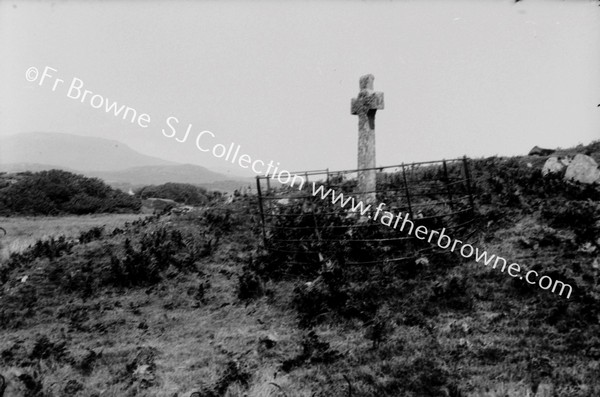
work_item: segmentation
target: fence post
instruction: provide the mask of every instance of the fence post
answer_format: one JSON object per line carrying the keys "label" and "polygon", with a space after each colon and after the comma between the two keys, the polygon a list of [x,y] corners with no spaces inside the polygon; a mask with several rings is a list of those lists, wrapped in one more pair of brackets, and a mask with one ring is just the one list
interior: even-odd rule
{"label": "fence post", "polygon": [[258,176],[256,177],[257,185],[257,192],[258,196],[259,208],[260,211],[262,228],[263,240],[265,247],[266,249],[267,247],[267,241],[265,227],[265,219],[263,206],[262,199],[262,194],[261,190],[260,177]]}
{"label": "fence post", "polygon": [[444,180],[446,187],[447,193],[449,197],[451,211],[454,212],[454,206],[452,192],[450,188],[447,166],[446,160],[444,158],[443,163]]}
{"label": "fence post", "polygon": [[469,201],[471,209],[471,214],[473,217],[475,208],[471,184],[471,178],[468,165],[468,161],[466,156],[464,156],[463,159],[463,164],[466,180],[467,194],[468,192]]}
{"label": "fence post", "polygon": [[412,211],[412,209],[410,197],[410,193],[408,187],[404,163],[402,163],[402,168],[403,180],[405,189],[405,193],[409,210],[409,215],[410,213],[411,217],[413,216]]}
{"label": "fence post", "polygon": [[[266,180],[267,188],[266,197],[270,197],[271,193],[270,178],[269,174],[265,176]],[[272,200],[268,200],[268,208],[271,213],[273,210],[273,205]]]}
{"label": "fence post", "polygon": [[[314,200],[310,199],[311,209],[312,219],[314,224],[315,232],[316,237],[318,242],[321,242],[321,237],[315,213],[315,205]],[[307,185],[309,180],[308,173],[305,173],[306,181],[307,179]],[[328,174],[328,170],[327,173],[327,185],[329,185],[328,180],[329,182]]]}

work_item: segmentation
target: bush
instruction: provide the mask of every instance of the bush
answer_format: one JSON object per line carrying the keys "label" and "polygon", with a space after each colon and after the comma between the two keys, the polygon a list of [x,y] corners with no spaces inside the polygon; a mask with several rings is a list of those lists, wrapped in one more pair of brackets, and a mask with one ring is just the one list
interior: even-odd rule
{"label": "bush", "polygon": [[66,239],[64,235],[57,238],[52,237],[48,240],[37,240],[36,243],[31,246],[21,253],[12,253],[9,258],[6,264],[0,265],[0,283],[5,283],[8,281],[9,273],[13,270],[31,262],[37,259],[41,259],[46,258],[51,260],[70,253],[74,243]]}
{"label": "bush", "polygon": [[439,353],[429,352],[423,352],[407,362],[393,361],[382,369],[382,379],[378,386],[379,395],[406,395],[407,390],[413,393],[407,395],[416,395],[426,397],[430,396],[432,397],[448,395],[446,391],[450,385],[450,375],[446,365],[439,357]]}
{"label": "bush", "polygon": [[68,357],[68,353],[66,347],[66,342],[52,342],[47,336],[43,335],[37,339],[29,356],[30,360],[49,360],[51,359],[57,362],[65,361]]}
{"label": "bush", "polygon": [[173,200],[177,202],[189,205],[206,205],[209,201],[206,189],[198,186],[182,183],[168,183],[157,186],[153,185],[143,187],[136,191],[136,195],[142,199],[153,198],[160,198]]}
{"label": "bush", "polygon": [[7,215],[15,214],[30,215],[85,214],[103,212],[137,212],[141,207],[140,200],[112,188],[97,178],[90,178],[60,170],[51,170],[34,173],[23,173],[17,182],[0,189],[0,215]]}
{"label": "bush", "polygon": [[289,372],[295,368],[307,363],[331,364],[341,356],[338,351],[331,349],[329,343],[321,341],[319,337],[314,330],[310,330],[303,338],[301,344],[302,348],[302,352],[295,357],[284,361],[281,367],[284,372]]}
{"label": "bush", "polygon": [[88,243],[92,241],[100,239],[103,236],[104,232],[104,226],[99,226],[101,227],[94,227],[85,232],[81,232],[79,236],[79,242],[83,244]]}
{"label": "bush", "polygon": [[196,259],[197,251],[189,248],[191,242],[186,242],[178,230],[169,231],[165,228],[160,228],[154,231],[144,233],[140,239],[139,248],[135,247],[128,237],[124,243],[124,256],[119,258],[111,254],[110,262],[109,275],[105,281],[109,284],[126,287],[155,284],[162,279],[161,273],[170,267],[180,270],[187,270],[191,269]]}
{"label": "bush", "polygon": [[541,213],[543,219],[547,220],[552,227],[569,228],[574,231],[580,243],[590,241],[594,241],[600,234],[600,215],[599,217],[600,206],[597,202],[589,201],[565,201],[555,199],[544,204]]}
{"label": "bush", "polygon": [[264,291],[263,282],[259,276],[254,272],[246,267],[245,267],[242,274],[239,276],[238,283],[238,298],[241,300],[247,300],[256,298],[264,295]]}
{"label": "bush", "polygon": [[434,283],[433,290],[432,302],[435,302],[442,307],[454,310],[469,310],[473,308],[473,303],[472,282],[467,276],[455,274],[448,274]]}

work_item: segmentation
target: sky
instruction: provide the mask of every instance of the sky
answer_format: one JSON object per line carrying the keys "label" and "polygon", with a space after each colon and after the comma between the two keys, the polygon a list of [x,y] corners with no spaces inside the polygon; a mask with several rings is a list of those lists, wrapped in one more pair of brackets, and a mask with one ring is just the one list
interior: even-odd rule
{"label": "sky", "polygon": [[[253,159],[278,162],[289,171],[326,169],[356,169],[358,118],[350,114],[350,100],[358,94],[359,76],[369,73],[375,75],[374,88],[385,95],[385,108],[376,113],[377,166],[464,156],[524,155],[535,145],[553,148],[585,144],[600,138],[600,8],[597,1],[470,0],[456,1],[227,1],[0,1],[0,137],[23,132],[59,132],[115,139],[144,154],[244,175],[245,170],[196,148],[195,136],[206,129],[215,135],[206,145],[234,143]],[[114,101],[151,116],[145,128],[67,95],[74,77],[100,101]],[[191,139],[181,143],[161,132],[172,133],[165,120],[176,116],[178,137],[182,137],[190,123]],[[43,83],[27,81],[27,70],[33,66],[41,73],[48,66],[51,75]],[[55,79],[64,80],[52,91]]]}

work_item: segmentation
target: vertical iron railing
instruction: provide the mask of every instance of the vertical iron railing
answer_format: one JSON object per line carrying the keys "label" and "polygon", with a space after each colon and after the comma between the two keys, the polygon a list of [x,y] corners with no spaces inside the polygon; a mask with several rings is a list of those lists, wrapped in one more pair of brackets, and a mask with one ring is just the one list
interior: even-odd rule
{"label": "vertical iron railing", "polygon": [[404,162],[402,165],[402,170],[403,182],[405,191],[405,195],[407,202],[407,203],[409,210],[408,212],[412,218],[413,214],[410,195],[410,194],[407,181],[405,167]]}

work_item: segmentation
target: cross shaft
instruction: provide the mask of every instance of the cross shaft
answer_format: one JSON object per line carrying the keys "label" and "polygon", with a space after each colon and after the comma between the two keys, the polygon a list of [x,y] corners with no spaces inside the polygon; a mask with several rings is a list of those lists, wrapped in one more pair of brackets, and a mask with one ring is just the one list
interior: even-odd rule
{"label": "cross shaft", "polygon": [[376,166],[375,157],[375,127],[374,122],[376,110],[384,109],[384,100],[382,92],[374,92],[373,87],[374,76],[370,74],[360,77],[359,84],[360,91],[357,97],[351,100],[351,114],[358,115],[359,138],[358,141],[358,183],[363,201],[370,202],[375,202],[376,178],[376,173],[374,169],[367,170]]}

